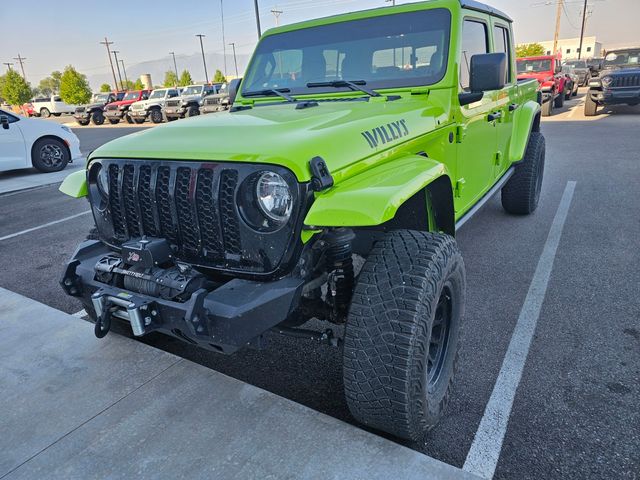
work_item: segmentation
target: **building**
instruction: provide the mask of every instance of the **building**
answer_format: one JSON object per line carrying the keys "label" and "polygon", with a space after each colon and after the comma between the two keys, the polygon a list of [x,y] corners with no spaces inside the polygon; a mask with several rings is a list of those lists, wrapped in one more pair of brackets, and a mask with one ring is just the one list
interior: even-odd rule
{"label": "building", "polygon": [[[558,39],[558,50],[561,54],[563,60],[577,59],[580,47],[580,38],[571,38],[567,39]],[[596,36],[587,37],[585,36],[583,40],[583,53],[580,58],[585,59],[602,57],[603,51],[602,43],[598,42]],[[538,42],[544,47],[546,55],[553,55],[553,41],[545,41],[543,42]]]}

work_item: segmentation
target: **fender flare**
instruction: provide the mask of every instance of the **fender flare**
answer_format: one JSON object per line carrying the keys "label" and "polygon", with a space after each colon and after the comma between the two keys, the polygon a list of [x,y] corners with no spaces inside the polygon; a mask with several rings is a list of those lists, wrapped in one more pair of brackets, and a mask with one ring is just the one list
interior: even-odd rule
{"label": "fender flare", "polygon": [[80,198],[88,196],[88,189],[86,179],[86,170],[83,169],[72,173],[67,176],[59,187],[59,191],[73,198]]}
{"label": "fender flare", "polygon": [[[438,228],[450,234],[454,235],[453,200],[451,182],[446,166],[437,160],[417,155],[411,155],[381,164],[342,182],[324,193],[318,194],[305,219],[305,225],[312,227],[359,227],[392,226],[399,228],[414,228],[418,225],[429,227],[429,218],[411,218],[410,212],[422,211],[425,216],[434,217]],[[432,202],[433,195],[440,195],[448,186],[449,198],[446,202]],[[438,190],[433,190],[429,186],[438,184]],[[409,219],[410,225],[405,225],[405,219]]]}
{"label": "fender flare", "polygon": [[509,162],[516,163],[520,161],[524,158],[525,152],[527,147],[531,132],[540,130],[541,105],[534,101],[528,101],[515,111],[513,134],[510,145],[509,152]]}

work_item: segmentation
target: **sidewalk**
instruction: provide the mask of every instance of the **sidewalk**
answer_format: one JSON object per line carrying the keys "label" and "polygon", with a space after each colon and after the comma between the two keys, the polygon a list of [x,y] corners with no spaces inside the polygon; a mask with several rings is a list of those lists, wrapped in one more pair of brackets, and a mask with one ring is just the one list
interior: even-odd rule
{"label": "sidewalk", "polygon": [[16,191],[48,185],[62,182],[68,175],[74,172],[85,168],[85,159],[78,159],[59,172],[45,173],[38,172],[35,168],[0,172],[0,195]]}
{"label": "sidewalk", "polygon": [[476,478],[458,469],[288,400],[136,341],[113,334],[100,341],[93,336],[93,325],[6,290],[0,289],[0,425],[0,479],[185,478],[246,479],[451,479]]}

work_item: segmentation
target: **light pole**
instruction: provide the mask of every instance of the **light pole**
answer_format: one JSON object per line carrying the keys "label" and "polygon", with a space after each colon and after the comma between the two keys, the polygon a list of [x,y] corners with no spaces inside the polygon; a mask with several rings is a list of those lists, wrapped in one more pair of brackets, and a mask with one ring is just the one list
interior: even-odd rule
{"label": "light pole", "polygon": [[235,43],[233,42],[229,44],[232,46],[233,51],[233,55],[235,67],[236,78],[240,77],[239,76],[237,61],[235,45]]}
{"label": "light pole", "polygon": [[122,66],[123,74],[125,78],[125,82],[127,85],[129,84],[125,68],[124,62],[121,58],[121,60],[119,60]]}
{"label": "light pole", "polygon": [[208,73],[207,70],[205,56],[203,45],[203,40],[201,39],[207,35],[201,34],[196,34],[195,36],[199,37],[199,38],[201,49],[203,63],[205,75],[205,83],[209,83]]}
{"label": "light pole", "polygon": [[256,19],[257,29],[258,35],[258,39],[260,39],[261,35],[261,31],[260,18],[259,13],[258,0],[254,0],[255,13]]}
{"label": "light pole", "polygon": [[176,61],[175,56],[175,52],[171,51],[173,52],[169,52],[170,55],[172,55],[173,59],[175,75],[176,75],[176,82],[178,79],[178,73]]}
{"label": "light pole", "polygon": [[125,88],[123,88],[122,76],[121,75],[119,63],[117,56],[117,54],[120,52],[115,50],[111,52],[113,53],[115,58],[118,75],[118,76],[120,83],[120,90],[125,90]]}
{"label": "light pole", "polygon": [[224,15],[223,0],[220,0],[221,15],[222,29],[223,54],[223,56],[224,71],[223,72],[224,76],[226,76],[227,72],[226,46],[225,33],[224,19]]}
{"label": "light pole", "polygon": [[108,37],[105,37],[105,41],[99,43],[105,45],[107,50],[111,68],[114,81],[114,85],[117,90],[117,81],[114,68],[113,67],[113,63],[109,47],[115,42],[109,42],[107,38]]}

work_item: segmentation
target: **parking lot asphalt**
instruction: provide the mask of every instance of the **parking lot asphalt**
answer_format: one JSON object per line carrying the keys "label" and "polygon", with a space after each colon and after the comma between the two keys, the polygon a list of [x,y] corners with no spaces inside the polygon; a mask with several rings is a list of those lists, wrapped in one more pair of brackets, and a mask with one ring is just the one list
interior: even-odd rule
{"label": "parking lot asphalt", "polygon": [[[546,169],[540,206],[534,215],[523,218],[504,214],[497,196],[460,230],[457,238],[465,259],[468,286],[463,351],[455,391],[445,419],[430,433],[426,445],[409,445],[445,462],[462,468],[482,419],[567,182],[576,183],[537,326],[513,406],[495,478],[640,478],[640,304],[637,299],[640,285],[640,224],[637,213],[640,173],[638,158],[640,109],[622,109],[590,119],[583,117],[580,97],[565,104],[564,108],[542,124],[547,143]],[[263,351],[245,350],[229,357],[207,352],[158,334],[144,338],[144,342],[352,423],[343,395],[340,350],[331,347],[285,337],[271,336],[269,348]],[[92,226],[91,215],[81,215],[70,220],[0,241],[1,286],[72,314],[82,308],[78,302],[64,295],[57,283],[65,261]],[[55,185],[0,198],[0,238],[89,210],[86,200],[73,200],[60,195]],[[77,128],[82,141],[94,145],[129,132],[131,128]]]}

